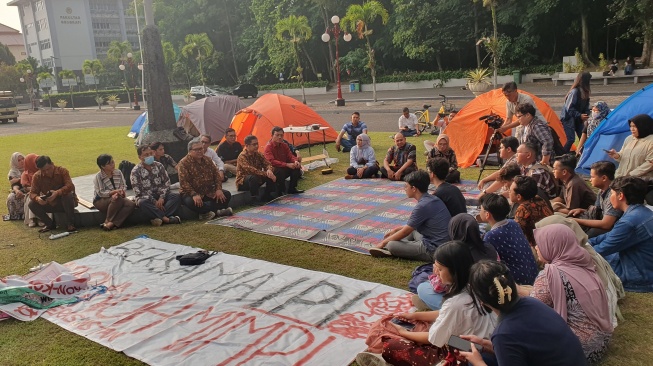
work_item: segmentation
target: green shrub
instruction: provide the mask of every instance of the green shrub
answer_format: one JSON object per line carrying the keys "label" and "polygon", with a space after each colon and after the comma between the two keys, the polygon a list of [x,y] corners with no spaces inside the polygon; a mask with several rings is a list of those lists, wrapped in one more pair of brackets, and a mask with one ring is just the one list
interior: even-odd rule
{"label": "green shrub", "polygon": [[[260,90],[267,90],[290,89],[296,89],[301,88],[300,83],[296,82],[289,83],[279,83],[266,85],[262,85],[256,86]],[[314,81],[304,82],[304,88],[322,87],[326,87],[328,85],[328,81],[323,80],[321,81]]]}

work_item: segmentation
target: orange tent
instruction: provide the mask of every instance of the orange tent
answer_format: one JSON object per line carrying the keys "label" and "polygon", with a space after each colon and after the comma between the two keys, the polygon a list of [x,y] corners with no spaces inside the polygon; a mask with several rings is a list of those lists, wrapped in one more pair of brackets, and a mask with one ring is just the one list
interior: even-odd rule
{"label": "orange tent", "polygon": [[[250,134],[257,136],[260,145],[259,150],[263,151],[267,142],[271,137],[271,131],[274,126],[285,127],[307,126],[317,124],[329,128],[325,132],[327,142],[334,142],[338,136],[338,132],[316,112],[301,102],[288,96],[276,94],[265,94],[249,107],[241,110],[233,117],[230,127],[237,132],[237,141],[244,145],[244,138]],[[294,133],[294,145],[299,146],[308,144],[307,133]],[[313,132],[311,136],[311,144],[323,143],[322,132]],[[284,137],[289,141],[293,141],[291,134],[286,133]]]}
{"label": "orange tent", "polygon": [[[505,119],[506,115],[506,99],[500,88],[481,94],[463,107],[444,131],[450,138],[450,146],[456,153],[459,166],[465,168],[474,164],[479,155],[483,153],[483,147],[488,144],[491,136],[491,131],[485,123],[478,118],[493,113]],[[559,118],[546,102],[532,94],[519,89],[519,92],[529,95],[535,102],[537,108],[556,132],[562,145],[566,142],[564,130]],[[510,130],[505,133],[510,134]]]}

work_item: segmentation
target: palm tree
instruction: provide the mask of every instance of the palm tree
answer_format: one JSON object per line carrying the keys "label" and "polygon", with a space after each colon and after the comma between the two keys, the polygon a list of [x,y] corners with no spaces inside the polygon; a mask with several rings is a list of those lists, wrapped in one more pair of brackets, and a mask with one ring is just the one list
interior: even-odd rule
{"label": "palm tree", "polygon": [[[76,79],[76,75],[72,70],[68,70],[64,69],[59,72],[59,77],[62,81],[62,83],[64,79]],[[73,96],[73,87],[69,86],[70,95],[71,103],[73,110],[75,110]]]}
{"label": "palm tree", "polygon": [[132,52],[131,42],[126,41],[120,42],[116,41],[112,41],[109,45],[107,52],[107,56],[110,60],[117,61],[125,60],[124,59],[128,53]]}
{"label": "palm tree", "polygon": [[104,69],[102,64],[98,59],[90,60],[86,59],[88,60],[85,60],[82,66],[82,70],[85,75],[91,75],[93,78],[95,86],[96,94],[97,96],[97,85],[96,76]]}
{"label": "palm tree", "polygon": [[[54,78],[53,77],[50,73],[46,72],[42,72],[37,75],[37,81],[40,85],[42,81],[48,80],[52,80]],[[52,111],[52,107],[51,103],[50,94],[51,87],[47,87],[48,98],[50,109]],[[46,90],[46,87],[42,88]]]}
{"label": "palm tree", "polygon": [[353,33],[355,30],[358,35],[359,39],[365,39],[367,48],[368,58],[368,66],[370,69],[373,85],[373,101],[377,102],[376,89],[376,77],[374,51],[371,46],[370,37],[374,31],[368,27],[380,16],[382,24],[387,24],[389,17],[388,12],[380,2],[376,0],[370,0],[361,5],[350,5],[347,10],[345,17],[341,21],[344,30]]}
{"label": "palm tree", "polygon": [[177,53],[172,43],[167,41],[163,41],[162,44],[164,58],[164,62],[169,75],[172,75],[173,69],[173,64],[175,61],[177,57]]}
{"label": "palm tree", "polygon": [[[490,39],[486,37],[478,41],[477,45],[484,42],[492,54],[493,58],[493,87],[496,88],[498,80],[498,57],[499,47],[498,32],[496,12],[496,7],[498,4],[498,0],[482,0],[483,7],[490,8],[492,17],[493,27],[493,37]],[[476,2],[479,0],[474,0],[472,1]]]}
{"label": "palm tree", "polygon": [[181,51],[184,56],[189,57],[195,56],[199,63],[201,80],[204,93],[206,93],[205,80],[202,65],[202,59],[210,56],[213,52],[214,48],[212,43],[205,32],[200,34],[188,34],[185,38],[185,44]]}
{"label": "palm tree", "polygon": [[291,43],[297,66],[298,78],[302,91],[303,104],[306,104],[306,101],[303,78],[303,69],[301,65],[298,48],[301,42],[310,39],[312,32],[307,20],[306,16],[300,16],[290,15],[289,17],[279,20],[276,25],[276,37],[281,41],[286,41]]}

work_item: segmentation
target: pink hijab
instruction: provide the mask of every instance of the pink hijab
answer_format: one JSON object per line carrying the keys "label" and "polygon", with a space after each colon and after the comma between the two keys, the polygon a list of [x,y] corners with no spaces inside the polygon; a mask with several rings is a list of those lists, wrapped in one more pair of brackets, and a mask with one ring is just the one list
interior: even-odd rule
{"label": "pink hijab", "polygon": [[534,230],[534,238],[541,255],[548,262],[544,269],[554,305],[554,309],[567,322],[567,303],[566,294],[559,271],[563,272],[566,278],[571,284],[577,299],[581,307],[590,320],[604,331],[609,332],[613,330],[606,291],[598,275],[593,261],[589,253],[578,244],[574,232],[564,224],[553,224]]}

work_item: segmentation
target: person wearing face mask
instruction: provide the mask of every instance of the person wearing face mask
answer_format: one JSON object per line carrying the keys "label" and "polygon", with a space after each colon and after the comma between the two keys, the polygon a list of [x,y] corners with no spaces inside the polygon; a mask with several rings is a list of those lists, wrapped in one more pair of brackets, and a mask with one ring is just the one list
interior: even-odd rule
{"label": "person wearing face mask", "polygon": [[606,117],[610,113],[610,109],[605,101],[597,101],[592,108],[590,116],[586,123],[584,128],[576,150],[576,155],[579,156],[582,154],[582,149],[587,139],[591,136],[593,132]]}
{"label": "person wearing face mask", "polygon": [[137,153],[141,162],[135,166],[131,173],[130,178],[135,195],[135,199],[138,207],[142,210],[144,216],[148,218],[153,226],[160,226],[163,224],[181,224],[181,219],[177,216],[173,216],[175,212],[179,207],[181,201],[179,195],[170,192],[170,180],[166,171],[163,165],[155,161],[154,157],[154,153],[149,146],[146,145],[137,147]]}

